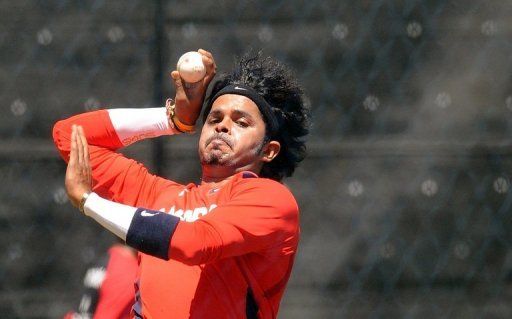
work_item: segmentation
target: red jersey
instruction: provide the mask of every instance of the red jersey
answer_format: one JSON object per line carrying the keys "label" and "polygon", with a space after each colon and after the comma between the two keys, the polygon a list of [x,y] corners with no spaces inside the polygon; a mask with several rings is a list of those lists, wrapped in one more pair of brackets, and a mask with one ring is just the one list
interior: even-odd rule
{"label": "red jersey", "polygon": [[99,299],[97,307],[94,313],[93,319],[112,318],[116,318],[125,319],[130,317],[129,314],[134,301],[134,287],[133,283],[136,278],[138,271],[137,259],[133,251],[131,251],[127,246],[115,245],[108,250],[109,258],[104,279],[99,291]]}
{"label": "red jersey", "polygon": [[108,256],[107,260],[97,264],[88,269],[84,281],[85,291],[83,295],[77,312],[70,311],[64,317],[64,319],[82,318],[105,319],[126,319],[131,318],[130,313],[131,308],[134,302],[134,282],[138,270],[137,259],[132,249],[121,245],[114,245],[108,249]]}
{"label": "red jersey", "polygon": [[[107,111],[101,110],[75,116],[57,123],[53,132],[54,140],[63,158],[67,161],[69,157],[71,124],[82,125],[88,140],[94,184],[94,191],[104,198],[132,206],[164,211],[180,218],[169,244],[169,261],[140,253],[140,275],[138,279],[134,315],[147,318],[247,318],[257,314],[257,318],[276,318],[280,301],[290,274],[299,238],[299,225],[298,206],[293,196],[285,186],[270,179],[258,178],[255,174],[247,172],[237,174],[218,190],[207,185],[181,184],[150,174],[144,166],[114,151],[123,146],[113,126]],[[147,133],[141,132],[140,137],[148,137]]]}

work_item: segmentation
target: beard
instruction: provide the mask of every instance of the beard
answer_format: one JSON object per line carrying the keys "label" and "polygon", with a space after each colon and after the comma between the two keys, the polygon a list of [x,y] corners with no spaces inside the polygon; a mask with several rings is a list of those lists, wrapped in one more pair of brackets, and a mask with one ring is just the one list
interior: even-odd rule
{"label": "beard", "polygon": [[217,139],[222,141],[228,145],[232,150],[234,146],[234,145],[233,141],[227,136],[225,134],[216,132],[210,136],[204,143],[205,147],[207,147],[212,141]]}
{"label": "beard", "polygon": [[[230,154],[223,152],[220,146],[212,146],[211,150],[201,158],[201,164],[211,165],[218,166],[222,166],[229,165],[230,162],[228,158]],[[221,133],[216,132],[206,140],[204,144],[206,149],[214,140],[220,140],[224,142],[231,150],[233,150],[234,144],[228,137]]]}
{"label": "beard", "polygon": [[222,148],[215,147],[215,148],[210,149],[201,159],[201,164],[211,165],[218,166],[224,166],[229,164],[229,154],[220,149]]}
{"label": "beard", "polygon": [[201,161],[201,164],[205,165],[218,166],[226,166],[228,165],[228,161],[223,161],[222,154],[220,154],[208,153],[205,158]]}
{"label": "beard", "polygon": [[[223,167],[230,166],[246,165],[247,158],[241,158],[234,153],[235,142],[225,135],[221,133],[216,132],[205,141],[204,146],[207,151],[200,155],[200,161],[202,165],[219,166]],[[261,154],[267,140],[265,139],[251,149],[247,150],[247,154],[250,159]],[[209,146],[214,140],[221,140],[226,144]]]}

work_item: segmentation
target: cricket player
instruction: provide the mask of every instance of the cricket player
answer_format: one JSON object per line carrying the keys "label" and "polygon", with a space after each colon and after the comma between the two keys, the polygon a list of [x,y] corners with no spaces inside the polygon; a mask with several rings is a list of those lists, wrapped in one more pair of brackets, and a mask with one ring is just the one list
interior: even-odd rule
{"label": "cricket player", "polygon": [[[139,275],[135,283],[136,291],[132,313],[135,318],[276,318],[297,250],[299,238],[299,208],[291,192],[282,183],[283,178],[292,175],[297,165],[305,156],[305,138],[309,129],[309,111],[302,90],[287,68],[278,62],[259,53],[249,53],[240,58],[231,72],[223,75],[214,83],[209,97],[205,100],[206,91],[216,72],[215,60],[209,51],[199,50],[206,68],[206,77],[197,83],[184,83],[176,70],[171,73],[176,92],[175,100],[167,100],[166,107],[139,109],[107,109],[80,114],[56,123],[53,132],[54,141],[64,160],[68,162],[65,183],[70,201],[85,215],[93,219],[139,251]],[[198,150],[202,174],[199,184],[181,184],[152,174],[142,165],[115,151],[143,139],[166,135],[178,138],[182,134],[193,133],[204,103],[203,124],[199,137]]]}
{"label": "cricket player", "polygon": [[122,244],[116,243],[109,248],[106,255],[101,257],[92,267],[88,268],[83,281],[84,291],[77,309],[77,311],[70,311],[66,313],[63,319],[125,319],[132,318],[131,313],[131,308],[134,302],[134,287],[133,283],[138,271],[137,258],[136,252],[131,248]]}

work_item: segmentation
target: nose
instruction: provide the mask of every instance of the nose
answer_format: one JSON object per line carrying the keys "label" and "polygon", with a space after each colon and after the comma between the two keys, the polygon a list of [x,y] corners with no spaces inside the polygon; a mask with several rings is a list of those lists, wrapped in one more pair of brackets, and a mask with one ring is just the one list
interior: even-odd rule
{"label": "nose", "polygon": [[222,121],[218,122],[216,126],[215,127],[216,132],[221,133],[230,133],[231,125],[228,118],[224,118]]}

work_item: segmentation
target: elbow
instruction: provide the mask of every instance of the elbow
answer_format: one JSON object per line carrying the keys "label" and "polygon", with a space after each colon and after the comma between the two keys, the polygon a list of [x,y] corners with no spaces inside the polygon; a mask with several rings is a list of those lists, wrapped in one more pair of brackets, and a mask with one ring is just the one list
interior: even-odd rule
{"label": "elbow", "polygon": [[187,249],[182,249],[178,247],[174,247],[170,249],[169,254],[170,259],[178,261],[186,265],[191,266],[209,263],[213,260],[208,253],[204,250],[197,247],[198,248],[190,247],[185,248]]}
{"label": "elbow", "polygon": [[190,266],[198,265],[202,264],[201,259],[199,256],[185,256],[176,260],[179,261],[184,264]]}
{"label": "elbow", "polygon": [[55,123],[52,130],[52,134],[53,140],[56,146],[58,147],[58,142],[60,135],[60,133],[62,129],[62,121],[59,121]]}
{"label": "elbow", "polygon": [[67,133],[65,121],[61,120],[56,122],[52,130],[52,135],[54,144],[59,152],[62,158],[67,161],[70,145],[69,141],[70,137],[69,138],[70,133]]}
{"label": "elbow", "polygon": [[183,263],[187,265],[197,265],[209,263],[220,258],[222,247],[222,241],[214,232],[210,225],[196,221],[193,223],[179,223],[175,232],[170,242],[168,254],[169,258]]}

